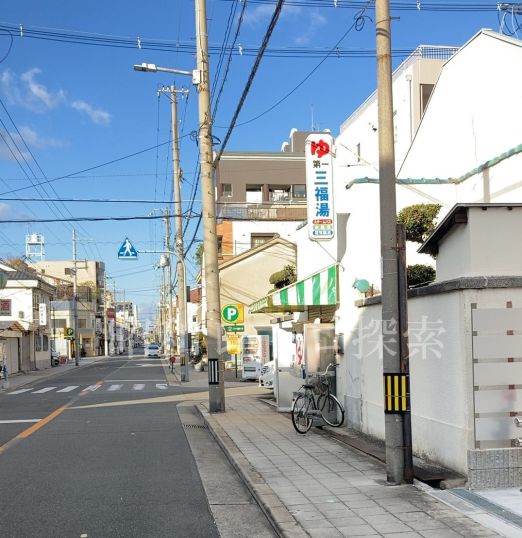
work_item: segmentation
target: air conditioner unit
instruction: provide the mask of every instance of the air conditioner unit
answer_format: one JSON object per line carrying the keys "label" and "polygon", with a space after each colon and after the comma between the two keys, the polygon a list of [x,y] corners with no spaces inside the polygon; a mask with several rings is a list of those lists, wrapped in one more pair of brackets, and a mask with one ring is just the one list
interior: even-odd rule
{"label": "air conditioner unit", "polygon": [[20,319],[24,319],[24,311],[19,311],[18,314],[18,318]]}

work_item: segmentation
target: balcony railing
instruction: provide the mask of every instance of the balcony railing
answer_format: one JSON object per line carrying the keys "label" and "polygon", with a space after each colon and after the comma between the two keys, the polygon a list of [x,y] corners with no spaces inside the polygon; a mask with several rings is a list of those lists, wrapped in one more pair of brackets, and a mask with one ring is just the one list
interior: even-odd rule
{"label": "balcony railing", "polygon": [[307,209],[306,202],[295,202],[291,203],[276,203],[254,204],[222,203],[218,204],[218,219],[223,220],[261,220],[284,221],[296,221],[305,220],[307,216]]}

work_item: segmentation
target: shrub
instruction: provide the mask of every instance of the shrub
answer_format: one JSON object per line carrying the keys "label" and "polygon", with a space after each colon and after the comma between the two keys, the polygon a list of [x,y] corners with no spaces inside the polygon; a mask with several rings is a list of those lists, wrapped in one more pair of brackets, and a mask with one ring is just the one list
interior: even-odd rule
{"label": "shrub", "polygon": [[408,287],[417,286],[417,285],[426,284],[434,281],[436,272],[432,266],[423,264],[415,264],[407,267],[407,277]]}

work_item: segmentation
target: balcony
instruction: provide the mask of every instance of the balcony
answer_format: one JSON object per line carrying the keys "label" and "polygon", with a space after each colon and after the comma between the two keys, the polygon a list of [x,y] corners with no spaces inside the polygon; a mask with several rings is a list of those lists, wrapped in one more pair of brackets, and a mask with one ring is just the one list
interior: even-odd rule
{"label": "balcony", "polygon": [[292,202],[283,201],[275,203],[261,203],[257,204],[233,203],[218,203],[218,220],[245,220],[254,221],[258,220],[265,221],[301,221],[307,219],[307,209],[306,202]]}

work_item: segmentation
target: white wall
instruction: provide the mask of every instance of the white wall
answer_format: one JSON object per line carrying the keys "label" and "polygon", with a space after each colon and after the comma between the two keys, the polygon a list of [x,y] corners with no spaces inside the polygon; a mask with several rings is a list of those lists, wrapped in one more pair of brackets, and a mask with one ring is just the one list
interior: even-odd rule
{"label": "white wall", "polygon": [[252,234],[278,234],[281,238],[289,241],[295,243],[296,229],[301,222],[299,221],[270,221],[237,221],[232,223],[233,227],[232,237],[234,242],[233,249],[234,257],[252,248],[251,243],[251,238]]}

